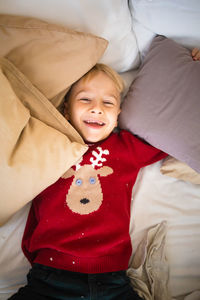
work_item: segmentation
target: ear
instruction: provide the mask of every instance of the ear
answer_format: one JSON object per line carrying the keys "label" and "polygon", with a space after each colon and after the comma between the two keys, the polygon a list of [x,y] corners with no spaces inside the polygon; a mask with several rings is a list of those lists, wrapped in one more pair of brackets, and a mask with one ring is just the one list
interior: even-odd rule
{"label": "ear", "polygon": [[97,170],[97,174],[99,174],[99,175],[104,177],[109,175],[113,173],[113,169],[108,166],[105,166],[101,167],[101,168]]}
{"label": "ear", "polygon": [[121,108],[119,108],[117,116],[117,118],[115,126],[116,128],[118,125],[118,118],[121,111]]}
{"label": "ear", "polygon": [[66,102],[64,104],[64,116],[68,121],[70,119],[69,110],[69,104],[70,103]]}

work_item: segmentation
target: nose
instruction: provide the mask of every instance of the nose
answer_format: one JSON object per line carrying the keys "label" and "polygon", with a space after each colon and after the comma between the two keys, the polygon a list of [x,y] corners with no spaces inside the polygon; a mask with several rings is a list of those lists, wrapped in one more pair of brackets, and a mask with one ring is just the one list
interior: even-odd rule
{"label": "nose", "polygon": [[82,204],[86,204],[90,202],[90,200],[86,198],[81,199],[80,201]]}
{"label": "nose", "polygon": [[103,112],[103,108],[102,110],[101,104],[97,103],[94,103],[92,107],[90,108],[90,112],[94,114],[102,114]]}

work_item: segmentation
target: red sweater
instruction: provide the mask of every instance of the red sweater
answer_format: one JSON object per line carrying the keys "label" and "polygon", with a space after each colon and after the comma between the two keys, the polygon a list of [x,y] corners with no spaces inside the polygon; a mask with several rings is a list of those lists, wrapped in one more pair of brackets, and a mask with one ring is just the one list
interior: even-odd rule
{"label": "red sweater", "polygon": [[130,207],[132,189],[140,168],[164,158],[166,154],[140,140],[128,132],[123,130],[119,133],[112,133],[109,138],[95,144],[89,145],[89,149],[83,157],[81,162],[69,170],[55,183],[49,187],[34,199],[28,218],[22,243],[23,251],[31,263],[38,263],[60,269],[85,273],[95,273],[112,272],[127,269],[132,250],[129,233]]}

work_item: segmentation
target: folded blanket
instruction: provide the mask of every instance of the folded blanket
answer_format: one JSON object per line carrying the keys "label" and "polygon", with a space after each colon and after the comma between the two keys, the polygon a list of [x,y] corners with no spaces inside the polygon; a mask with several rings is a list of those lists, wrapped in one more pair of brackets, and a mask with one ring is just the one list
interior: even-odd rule
{"label": "folded blanket", "polygon": [[168,265],[165,254],[165,241],[167,229],[167,225],[166,222],[163,222],[149,229],[141,242],[138,246],[130,266],[128,270],[128,275],[131,279],[131,283],[138,294],[146,300],[158,300],[163,299],[167,300],[171,299],[168,288],[168,282],[169,272]]}

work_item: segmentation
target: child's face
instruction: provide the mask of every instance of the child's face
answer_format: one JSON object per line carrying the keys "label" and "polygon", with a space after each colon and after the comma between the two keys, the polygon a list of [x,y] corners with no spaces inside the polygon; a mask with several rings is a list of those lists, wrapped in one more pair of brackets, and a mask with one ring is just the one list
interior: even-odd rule
{"label": "child's face", "polygon": [[100,71],[98,74],[93,77],[86,80],[82,79],[75,84],[72,89],[68,100],[65,105],[65,116],[71,123],[83,138],[86,142],[97,142],[104,139],[109,136],[109,135],[117,125],[117,119],[120,112],[120,95],[114,83],[105,73]]}

